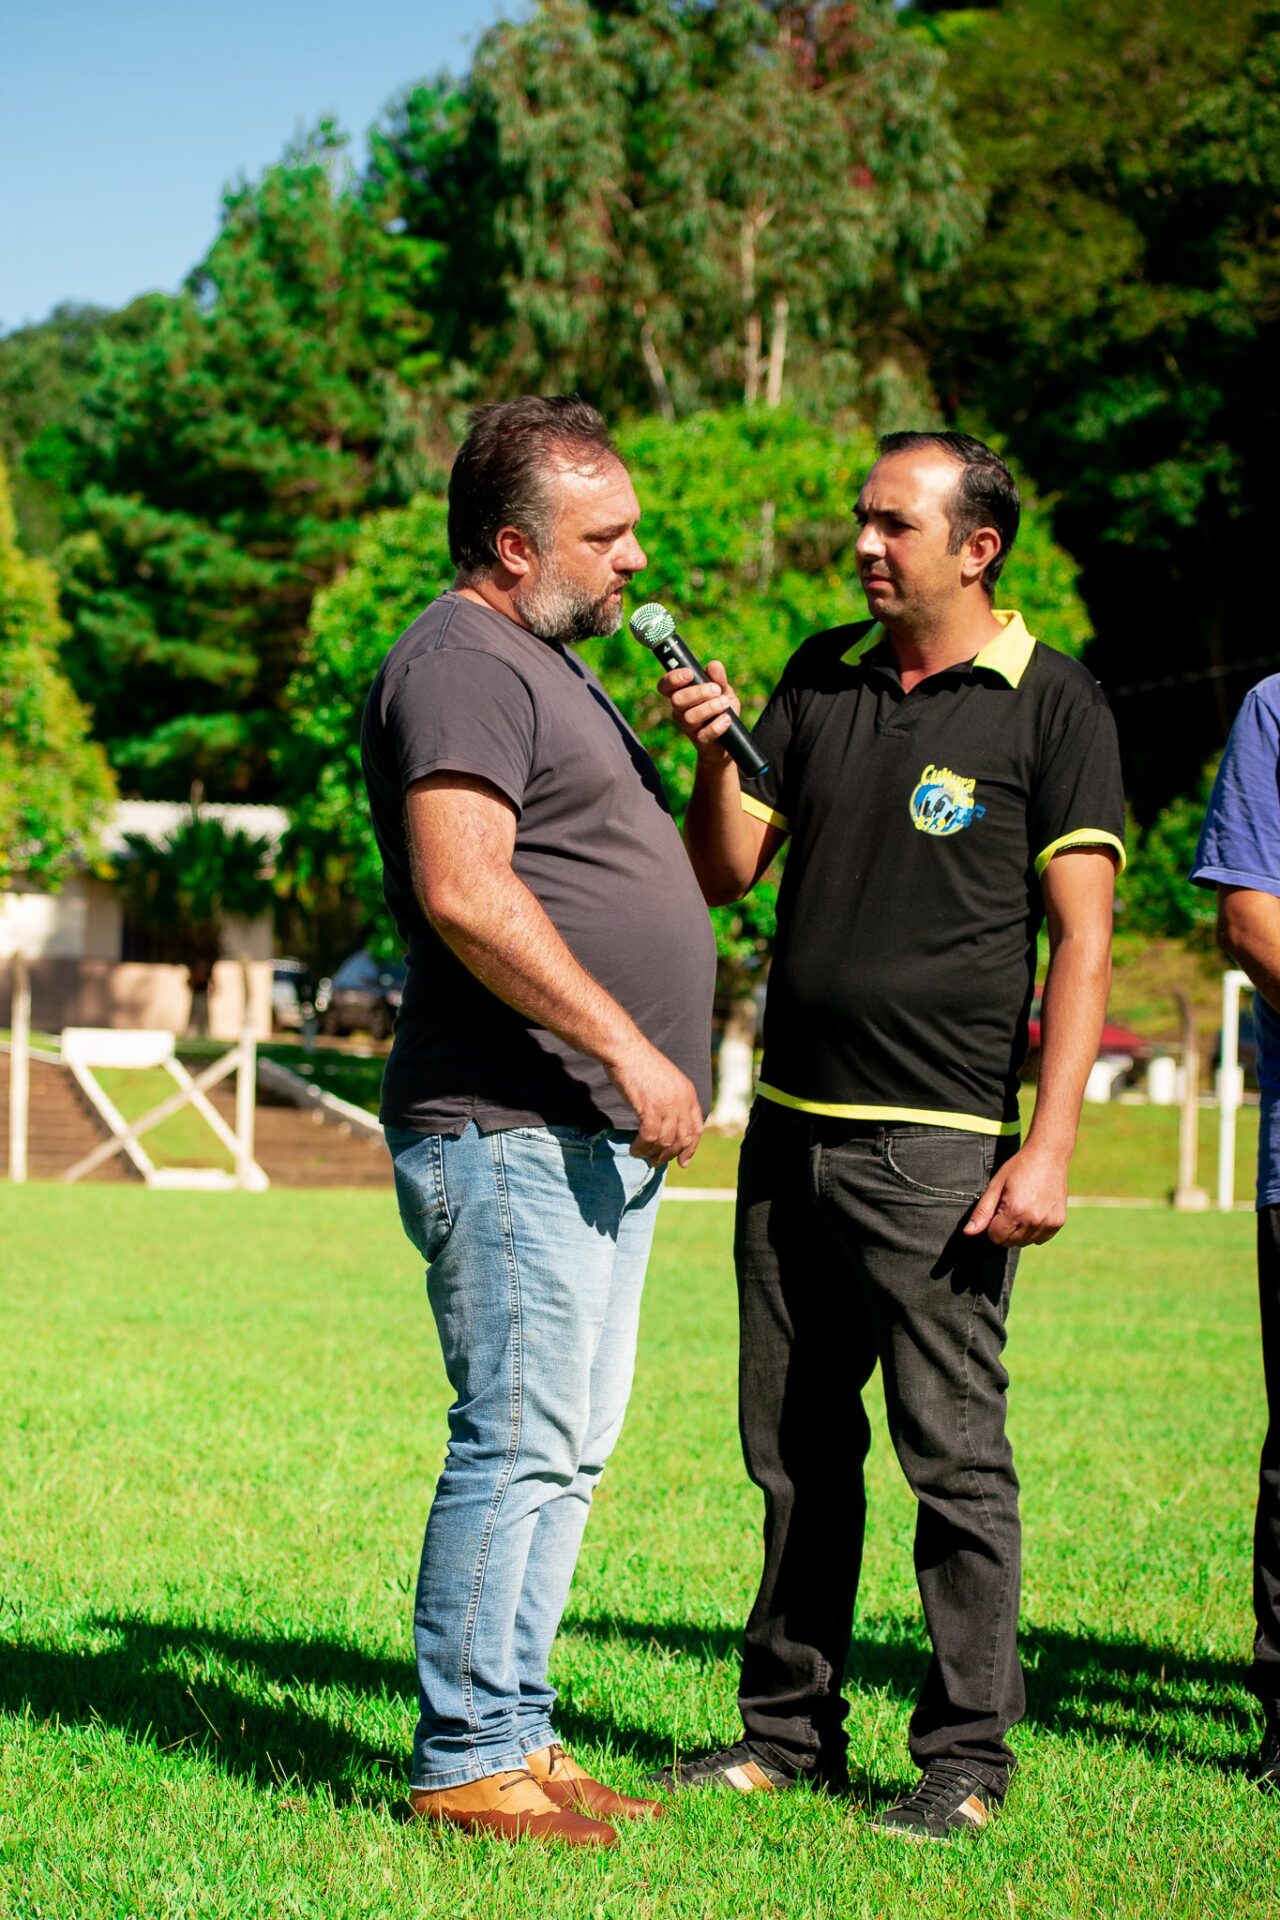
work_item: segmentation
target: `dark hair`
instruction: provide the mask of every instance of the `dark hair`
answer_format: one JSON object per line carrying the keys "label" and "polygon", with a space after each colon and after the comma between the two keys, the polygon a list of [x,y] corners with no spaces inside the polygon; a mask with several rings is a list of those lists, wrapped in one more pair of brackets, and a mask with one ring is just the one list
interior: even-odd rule
{"label": "dark hair", "polygon": [[550,543],[556,519],[553,479],[556,471],[572,466],[593,470],[618,457],[601,414],[576,396],[524,397],[478,407],[470,416],[468,434],[454,462],[448,488],[448,537],[451,558],[462,580],[489,572],[496,559],[496,536],[503,526],[517,526],[540,552]]}
{"label": "dark hair", "polygon": [[972,533],[985,526],[995,527],[1002,545],[983,573],[982,585],[990,595],[1017,536],[1020,519],[1020,502],[1017,487],[1010,470],[995,452],[976,438],[954,431],[905,431],[882,435],[877,447],[881,457],[932,445],[959,462],[961,469],[951,503],[949,552],[956,553]]}

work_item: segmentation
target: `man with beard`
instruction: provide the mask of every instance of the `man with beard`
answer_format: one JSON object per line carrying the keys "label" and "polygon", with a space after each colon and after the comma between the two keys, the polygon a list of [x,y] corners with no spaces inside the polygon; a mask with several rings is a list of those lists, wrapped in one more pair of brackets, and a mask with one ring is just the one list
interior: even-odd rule
{"label": "man with beard", "polygon": [[547,1669],[594,1489],[619,1431],[629,1391],[642,1283],[666,1162],[691,1159],[709,1096],[709,1031],[715,956],[708,916],[651,761],[573,646],[619,627],[623,587],[644,564],[635,492],[598,413],[578,400],[527,398],[478,410],[450,477],[448,537],[458,579],[401,636],[382,665],[364,710],[362,756],[389,907],[408,950],[408,975],[381,1102],[404,1230],[428,1263],[428,1292],[454,1397],[447,1454],[427,1524],[414,1615],[421,1711],[414,1744],[411,1803],[417,1816],[505,1836],[601,1846],[616,1840],[611,1821],[658,1810],[597,1783],[559,1745]]}
{"label": "man with beard", "polygon": [[[745,1739],[666,1770],[667,1786],[771,1791],[805,1782],[839,1788],[846,1780],[843,1680],[862,1553],[869,1422],[861,1397],[879,1363],[891,1441],[918,1504],[914,1564],[933,1652],[909,1731],[920,1783],[873,1817],[877,1831],[924,1842],[983,1827],[1003,1799],[1014,1759],[1006,1738],[1025,1704],[1016,1641],[1020,1567],[1018,1486],[1005,1429],[1004,1334],[1018,1249],[1048,1240],[1066,1220],[1068,1163],[1107,1002],[1114,868],[1123,858],[1124,805],[1114,725],[1099,689],[1082,666],[1034,640],[1017,613],[993,610],[992,590],[1018,528],[1019,500],[1010,472],[989,448],[961,433],[887,435],[856,504],[858,568],[873,620],[816,634],[797,648],[754,733],[770,767],[744,784],[718,741],[736,701],[717,662],[708,688],[680,669],[660,682],[700,757],[685,836],[708,902],[728,902],[748,891],[789,836],[766,1013],[764,1066],[740,1161],[736,1255],[741,1304],[740,1422],[748,1472],[765,1495],[764,1567],[746,1633],[739,1694]],[[1042,919],[1050,937],[1037,1103],[1025,1143],[1019,1143],[1018,1090]]]}

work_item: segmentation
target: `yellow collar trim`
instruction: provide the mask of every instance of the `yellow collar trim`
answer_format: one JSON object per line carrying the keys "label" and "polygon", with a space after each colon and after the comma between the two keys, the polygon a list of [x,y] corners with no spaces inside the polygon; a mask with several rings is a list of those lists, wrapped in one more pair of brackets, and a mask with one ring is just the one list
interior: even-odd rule
{"label": "yellow collar trim", "polygon": [[[1013,688],[1017,688],[1031,659],[1037,641],[1027,630],[1022,614],[1015,610],[993,610],[993,616],[1004,629],[976,655],[972,664],[995,672]],[[877,621],[867,633],[841,656],[842,664],[856,664],[875,646],[885,638],[883,626]]]}
{"label": "yellow collar trim", "polygon": [[841,655],[841,663],[852,665],[860,661],[866,653],[886,637],[881,623],[875,622],[865,635]]}
{"label": "yellow collar trim", "polygon": [[999,674],[1013,688],[1017,688],[1031,660],[1036,641],[1026,628],[1022,614],[1015,610],[993,610],[993,617],[1003,626],[1003,631],[976,655],[973,664]]}

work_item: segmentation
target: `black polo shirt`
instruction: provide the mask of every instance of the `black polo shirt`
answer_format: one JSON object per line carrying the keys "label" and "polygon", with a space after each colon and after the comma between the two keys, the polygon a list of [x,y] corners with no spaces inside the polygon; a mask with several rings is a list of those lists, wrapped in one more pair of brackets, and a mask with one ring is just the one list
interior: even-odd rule
{"label": "black polo shirt", "polygon": [[754,731],[770,770],[744,785],[742,806],[792,836],[778,901],[778,932],[768,991],[761,1096],[804,1111],[858,1120],[936,1124],[989,1134],[1017,1131],[1017,1076],[1025,1051],[1043,899],[1039,877],[1054,854],[1069,846],[1104,845],[1123,863],[1124,798],[1114,722],[1097,685],[1080,664],[1033,640],[1018,613],[996,613],[1004,630],[971,661],[931,676],[905,695],[887,638],[875,622],[815,634],[796,651]]}

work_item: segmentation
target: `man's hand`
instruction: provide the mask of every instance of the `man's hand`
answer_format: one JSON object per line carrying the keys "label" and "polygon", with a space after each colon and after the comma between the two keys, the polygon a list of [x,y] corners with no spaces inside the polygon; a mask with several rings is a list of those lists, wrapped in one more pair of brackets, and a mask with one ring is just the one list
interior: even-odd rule
{"label": "man's hand", "polygon": [[992,1242],[1009,1248],[1044,1243],[1051,1239],[1065,1223],[1067,1204],[1067,1160],[1058,1155],[1038,1151],[1030,1143],[1009,1159],[995,1174],[962,1231],[972,1238],[985,1232]]}
{"label": "man's hand", "polygon": [[694,1084],[662,1052],[640,1037],[617,1061],[605,1063],[615,1086],[637,1113],[639,1128],[630,1152],[657,1168],[676,1158],[681,1166],[689,1165],[704,1126],[701,1108]]}
{"label": "man's hand", "polygon": [[689,668],[677,668],[664,675],[658,684],[658,692],[669,700],[677,724],[703,755],[713,748],[725,752],[718,744],[733,716],[741,712],[740,700],[729,684],[725,667],[719,660],[711,660],[706,668],[711,685],[696,682]]}

